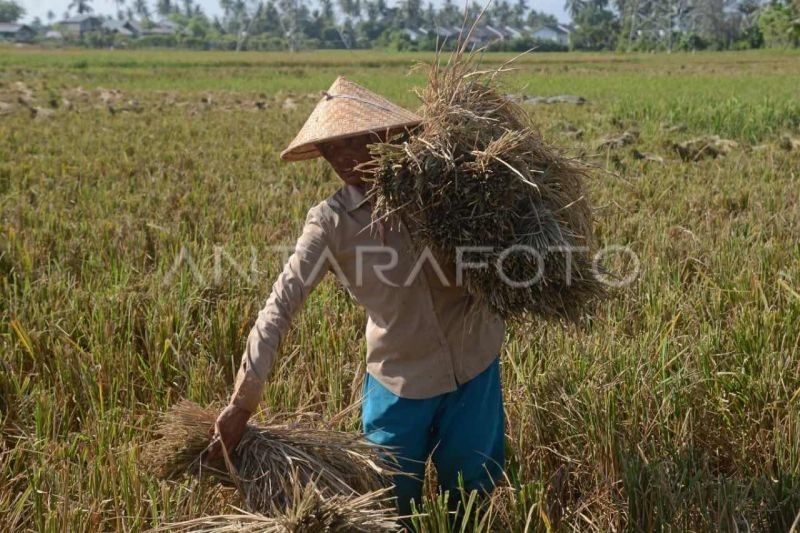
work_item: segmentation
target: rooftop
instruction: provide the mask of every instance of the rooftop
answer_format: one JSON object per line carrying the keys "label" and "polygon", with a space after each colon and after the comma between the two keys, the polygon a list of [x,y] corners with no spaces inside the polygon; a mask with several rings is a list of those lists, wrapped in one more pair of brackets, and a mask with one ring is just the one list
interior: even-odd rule
{"label": "rooftop", "polygon": [[15,33],[25,28],[32,30],[30,27],[24,24],[12,23],[6,23],[0,22],[0,33]]}
{"label": "rooftop", "polygon": [[80,14],[68,18],[60,22],[63,23],[79,23],[83,22],[87,20],[94,19],[100,20],[100,17],[95,16],[90,14]]}

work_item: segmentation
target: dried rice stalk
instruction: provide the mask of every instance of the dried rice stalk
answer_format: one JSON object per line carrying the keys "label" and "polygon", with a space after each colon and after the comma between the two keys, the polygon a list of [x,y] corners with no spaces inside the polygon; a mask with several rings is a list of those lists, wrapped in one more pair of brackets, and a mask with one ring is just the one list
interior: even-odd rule
{"label": "dried rice stalk", "polygon": [[399,527],[393,515],[393,504],[388,494],[389,488],[350,498],[338,496],[323,499],[313,482],[304,486],[294,485],[292,506],[286,509],[273,508],[269,516],[257,513],[244,513],[209,516],[164,526],[155,531],[214,533],[240,532],[249,533],[317,533],[321,532],[342,533],[381,533],[398,531]]}
{"label": "dried rice stalk", "polygon": [[162,415],[158,430],[161,437],[147,444],[142,452],[142,464],[157,476],[164,478],[173,478],[185,473],[201,474],[205,471],[237,487],[249,511],[264,512],[293,505],[293,499],[297,494],[296,487],[314,484],[322,498],[347,497],[378,491],[388,486],[388,475],[394,473],[389,466],[390,455],[386,449],[369,442],[357,435],[337,431],[294,427],[283,425],[254,426],[249,425],[241,441],[231,455],[234,472],[230,472],[223,463],[209,465],[201,463],[200,458],[210,442],[210,436],[216,417],[216,411],[204,408],[185,399]]}
{"label": "dried rice stalk", "polygon": [[[427,68],[428,85],[420,92],[422,125],[403,138],[372,146],[374,161],[369,195],[373,206],[373,220],[403,221],[420,250],[428,246],[438,259],[455,266],[458,247],[491,247],[491,253],[463,254],[463,261],[487,261],[492,268],[463,270],[466,290],[484,301],[503,318],[519,318],[531,315],[549,317],[576,318],[582,314],[588,301],[604,293],[592,269],[593,237],[591,210],[583,184],[587,168],[563,156],[543,140],[523,108],[508,99],[497,86],[496,77],[507,69],[505,65],[495,70],[477,71],[475,55],[458,48],[444,66],[439,58]],[[503,260],[503,272],[515,283],[539,279],[525,289],[507,284],[495,267],[504,250],[517,249]],[[543,261],[520,251],[520,245],[536,251]],[[571,253],[571,265],[564,248],[584,247]]]}

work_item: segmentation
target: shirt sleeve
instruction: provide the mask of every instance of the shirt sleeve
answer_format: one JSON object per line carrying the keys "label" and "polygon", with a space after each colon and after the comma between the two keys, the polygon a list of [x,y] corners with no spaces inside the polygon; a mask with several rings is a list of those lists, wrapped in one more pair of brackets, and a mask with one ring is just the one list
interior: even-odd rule
{"label": "shirt sleeve", "polygon": [[288,331],[292,320],[311,292],[319,283],[330,268],[326,255],[330,253],[328,246],[329,237],[323,217],[320,213],[321,205],[309,211],[302,234],[296,244],[294,250],[274,284],[270,295],[249,334],[236,379],[231,403],[250,412],[255,411],[261,398],[265,382],[271,372],[279,345]]}

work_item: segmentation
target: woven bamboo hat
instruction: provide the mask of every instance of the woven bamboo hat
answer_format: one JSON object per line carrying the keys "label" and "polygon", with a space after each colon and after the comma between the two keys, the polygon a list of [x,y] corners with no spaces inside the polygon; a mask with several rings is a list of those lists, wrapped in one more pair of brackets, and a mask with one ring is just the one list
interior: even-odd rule
{"label": "woven bamboo hat", "polygon": [[385,131],[394,131],[419,124],[422,120],[419,116],[398,106],[390,101],[343,77],[338,77],[327,92],[323,92],[321,99],[295,138],[281,154],[281,159],[288,161],[298,161],[322,156],[314,145],[322,142],[350,137],[367,133]]}

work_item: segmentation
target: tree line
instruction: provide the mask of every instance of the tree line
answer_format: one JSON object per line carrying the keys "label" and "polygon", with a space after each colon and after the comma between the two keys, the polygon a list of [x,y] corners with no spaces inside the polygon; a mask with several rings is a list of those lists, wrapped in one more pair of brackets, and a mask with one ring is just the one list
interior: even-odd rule
{"label": "tree line", "polygon": [[[219,0],[222,15],[208,16],[195,0],[115,0],[117,20],[132,20],[144,28],[158,20],[170,20],[177,29],[175,34],[152,38],[146,43],[197,48],[226,48],[262,50],[336,48],[390,48],[406,50],[432,50],[441,45],[447,29],[460,28],[465,20],[473,20],[484,8],[476,2],[465,7],[448,0],[439,5],[421,0],[403,0],[391,6],[384,0]],[[567,47],[578,50],[656,51],[776,47],[796,47],[800,45],[800,0],[584,0],[566,0],[565,8],[572,20]],[[496,0],[483,12],[482,25],[515,29],[502,38],[486,39],[486,44],[495,49],[522,50],[532,47],[543,49],[561,49],[531,37],[532,30],[544,26],[558,27],[555,16],[528,8],[528,0]],[[26,12],[13,0],[0,0],[0,22],[19,20]],[[130,39],[109,35],[82,38],[83,44],[137,46]],[[94,12],[92,0],[73,0],[63,17]],[[31,24],[37,31],[57,26],[59,16],[50,10],[46,22],[36,18]]]}
{"label": "tree line", "polygon": [[742,49],[769,47],[797,47],[800,43],[800,0],[777,0],[765,2],[752,0],[567,0],[567,8],[578,30],[576,37],[579,46],[585,48],[647,51],[651,50]]}

